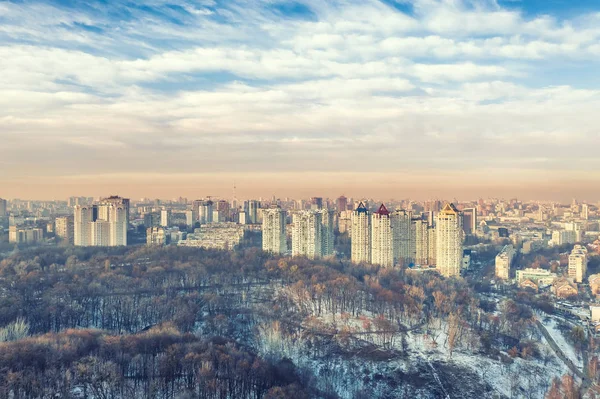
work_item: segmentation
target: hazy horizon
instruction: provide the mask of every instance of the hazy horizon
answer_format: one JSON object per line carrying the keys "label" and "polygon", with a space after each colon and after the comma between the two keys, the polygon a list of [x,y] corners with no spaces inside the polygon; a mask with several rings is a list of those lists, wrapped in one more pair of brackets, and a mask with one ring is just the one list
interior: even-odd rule
{"label": "hazy horizon", "polygon": [[574,197],[594,202],[600,199],[600,182],[598,157],[600,116],[600,5],[541,1],[486,0],[246,1],[183,1],[177,5],[161,0],[141,4],[126,2],[25,1],[0,2],[0,198],[52,199],[78,195],[100,196],[115,193],[130,197],[217,196],[231,198],[234,180],[240,197],[366,196],[384,198],[459,198],[496,197],[569,201]]}

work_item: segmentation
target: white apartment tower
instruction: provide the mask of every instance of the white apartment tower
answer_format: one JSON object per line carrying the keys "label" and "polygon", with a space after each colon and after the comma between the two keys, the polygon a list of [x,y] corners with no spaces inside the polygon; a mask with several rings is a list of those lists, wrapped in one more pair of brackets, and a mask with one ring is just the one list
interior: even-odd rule
{"label": "white apartment tower", "polygon": [[279,254],[284,254],[287,250],[286,225],[286,212],[278,206],[267,209],[263,209],[262,236],[262,241],[263,251]]}
{"label": "white apartment tower", "polygon": [[568,263],[568,276],[578,283],[582,283],[587,274],[588,252],[584,246],[580,245],[575,245],[572,251],[569,256]]}
{"label": "white apartment tower", "polygon": [[495,259],[495,273],[496,277],[504,280],[508,280],[510,276],[510,271],[515,254],[516,256],[516,251],[512,245],[505,245]]}
{"label": "white apartment tower", "polygon": [[305,256],[311,259],[318,258],[323,256],[323,250],[322,246],[323,242],[323,216],[320,212],[314,211],[301,211],[293,214],[292,241],[292,256]]}
{"label": "white apartment tower", "polygon": [[438,213],[436,229],[436,266],[442,276],[449,277],[459,277],[463,255],[463,238],[462,219],[460,213],[453,204],[449,203]]}
{"label": "white apartment tower", "polygon": [[334,245],[335,237],[334,233],[335,221],[335,216],[334,212],[327,209],[323,209],[318,211],[322,216],[322,245],[321,243],[322,256],[328,256],[334,254]]}
{"label": "white apartment tower", "polygon": [[393,239],[392,224],[392,219],[389,212],[386,207],[382,204],[377,212],[373,213],[371,220],[371,263],[374,264],[386,267],[393,267],[394,263]]}
{"label": "white apartment tower", "polygon": [[67,216],[65,217],[59,217],[55,219],[55,232],[56,236],[60,238],[66,242],[70,244],[74,243],[74,216]]}
{"label": "white apartment tower", "polygon": [[90,206],[83,206],[77,205],[74,209],[74,244],[77,246],[123,246],[127,245],[127,233],[129,218],[129,199],[114,196],[103,199],[98,203]]}
{"label": "white apartment tower", "polygon": [[363,203],[361,202],[352,214],[351,225],[351,259],[353,263],[371,262],[371,238],[370,213]]}
{"label": "white apartment tower", "polygon": [[414,248],[411,232],[411,227],[412,213],[409,211],[396,209],[391,215],[392,221],[393,244],[394,258],[394,264],[399,263],[406,265],[412,262],[413,256],[413,246]]}
{"label": "white apartment tower", "polygon": [[7,200],[0,198],[0,217],[5,217],[7,214]]}

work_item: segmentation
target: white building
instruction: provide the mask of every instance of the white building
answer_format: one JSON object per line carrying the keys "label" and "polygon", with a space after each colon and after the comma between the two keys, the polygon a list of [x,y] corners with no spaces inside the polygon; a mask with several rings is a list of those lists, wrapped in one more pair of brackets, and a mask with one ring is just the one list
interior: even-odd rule
{"label": "white building", "polygon": [[355,263],[367,262],[367,263],[371,262],[371,225],[370,213],[363,203],[361,202],[352,214],[351,239],[351,260]]}
{"label": "white building", "polygon": [[171,216],[171,211],[167,209],[163,209],[161,210],[160,219],[160,226],[163,227],[168,227],[170,226]]}
{"label": "white building", "polygon": [[286,225],[286,211],[277,206],[267,209],[263,209],[262,216],[262,243],[263,251],[279,254],[284,254],[287,250]]}
{"label": "white building", "polygon": [[402,210],[395,210],[392,214],[392,228],[393,240],[394,264],[399,263],[407,265],[413,261],[414,257],[413,251],[414,247],[414,242],[411,232],[412,228],[411,224],[412,218],[412,214],[410,211]]}
{"label": "white building", "polygon": [[0,198],[0,217],[5,217],[7,214],[7,200]]}
{"label": "white building", "polygon": [[98,203],[90,206],[84,206],[76,205],[74,211],[74,244],[78,246],[122,246],[127,245],[127,231],[129,219],[129,199],[114,196],[103,199]]}
{"label": "white building", "polygon": [[382,204],[377,212],[373,213],[371,220],[371,263],[374,264],[386,267],[394,267],[393,237],[392,228],[392,217],[386,207]]}
{"label": "white building", "polygon": [[292,239],[292,256],[305,256],[312,259],[322,257],[323,253],[322,247],[323,241],[323,216],[320,212],[312,211],[300,211],[293,214]]}
{"label": "white building", "polygon": [[9,226],[9,242],[17,244],[30,244],[42,241],[43,239],[43,230],[40,228],[29,227],[25,227]]}
{"label": "white building", "polygon": [[335,221],[334,212],[327,209],[323,209],[318,211],[322,217],[322,241],[321,248],[323,256],[328,256],[333,254],[334,252],[335,234],[334,236]]}
{"label": "white building", "polygon": [[582,283],[587,274],[588,252],[584,246],[580,245],[575,245],[569,256],[568,263],[568,276],[578,283]]}
{"label": "white building", "polygon": [[147,235],[146,240],[148,246],[159,245],[167,245],[167,235],[165,229],[161,227],[152,227],[147,229]]}
{"label": "white building", "polygon": [[460,213],[453,204],[447,204],[439,213],[437,217],[436,234],[436,267],[442,276],[449,277],[458,277],[460,274],[463,256],[463,238],[462,219]]}
{"label": "white building", "polygon": [[574,244],[577,239],[577,234],[575,230],[557,230],[552,232],[552,245],[557,246],[568,244]]}
{"label": "white building", "polygon": [[71,216],[61,217],[57,217],[55,220],[55,235],[60,238],[64,241],[70,244],[74,244],[74,218],[71,214]]}
{"label": "white building", "polygon": [[495,273],[496,277],[506,280],[510,279],[509,278],[513,260],[515,256],[516,252],[512,245],[505,245],[495,259]]}

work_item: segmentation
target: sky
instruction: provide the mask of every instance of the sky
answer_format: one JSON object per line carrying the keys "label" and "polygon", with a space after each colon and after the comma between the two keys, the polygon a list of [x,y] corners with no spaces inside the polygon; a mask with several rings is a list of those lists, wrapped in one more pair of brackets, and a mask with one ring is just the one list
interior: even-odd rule
{"label": "sky", "polygon": [[76,195],[100,196],[114,193],[130,197],[231,196],[234,181],[238,197],[277,196],[373,196],[395,198],[438,198],[519,197],[525,199],[600,200],[600,1],[556,0],[211,0],[181,1],[63,0],[31,1],[0,1],[0,197],[52,199]]}

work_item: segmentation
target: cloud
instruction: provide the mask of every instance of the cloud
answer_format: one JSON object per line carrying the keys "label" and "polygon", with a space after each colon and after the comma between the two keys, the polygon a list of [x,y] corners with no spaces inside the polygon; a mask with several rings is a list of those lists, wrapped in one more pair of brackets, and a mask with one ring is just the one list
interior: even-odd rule
{"label": "cloud", "polygon": [[[53,166],[38,172],[47,176],[76,174],[176,172],[182,168],[199,168],[207,172],[284,170],[390,170],[471,170],[485,165],[496,170],[520,167],[542,171],[590,167],[600,140],[594,127],[600,123],[598,81],[584,78],[598,68],[600,49],[600,13],[590,13],[566,19],[563,15],[527,15],[516,8],[504,9],[494,2],[417,0],[405,9],[374,0],[301,1],[291,12],[268,1],[184,2],[175,8],[160,0],[139,4],[117,1],[109,7],[100,1],[69,7],[30,1],[0,4],[0,158],[10,166],[10,175],[28,174],[53,161]],[[571,70],[575,63],[584,76]]]}

